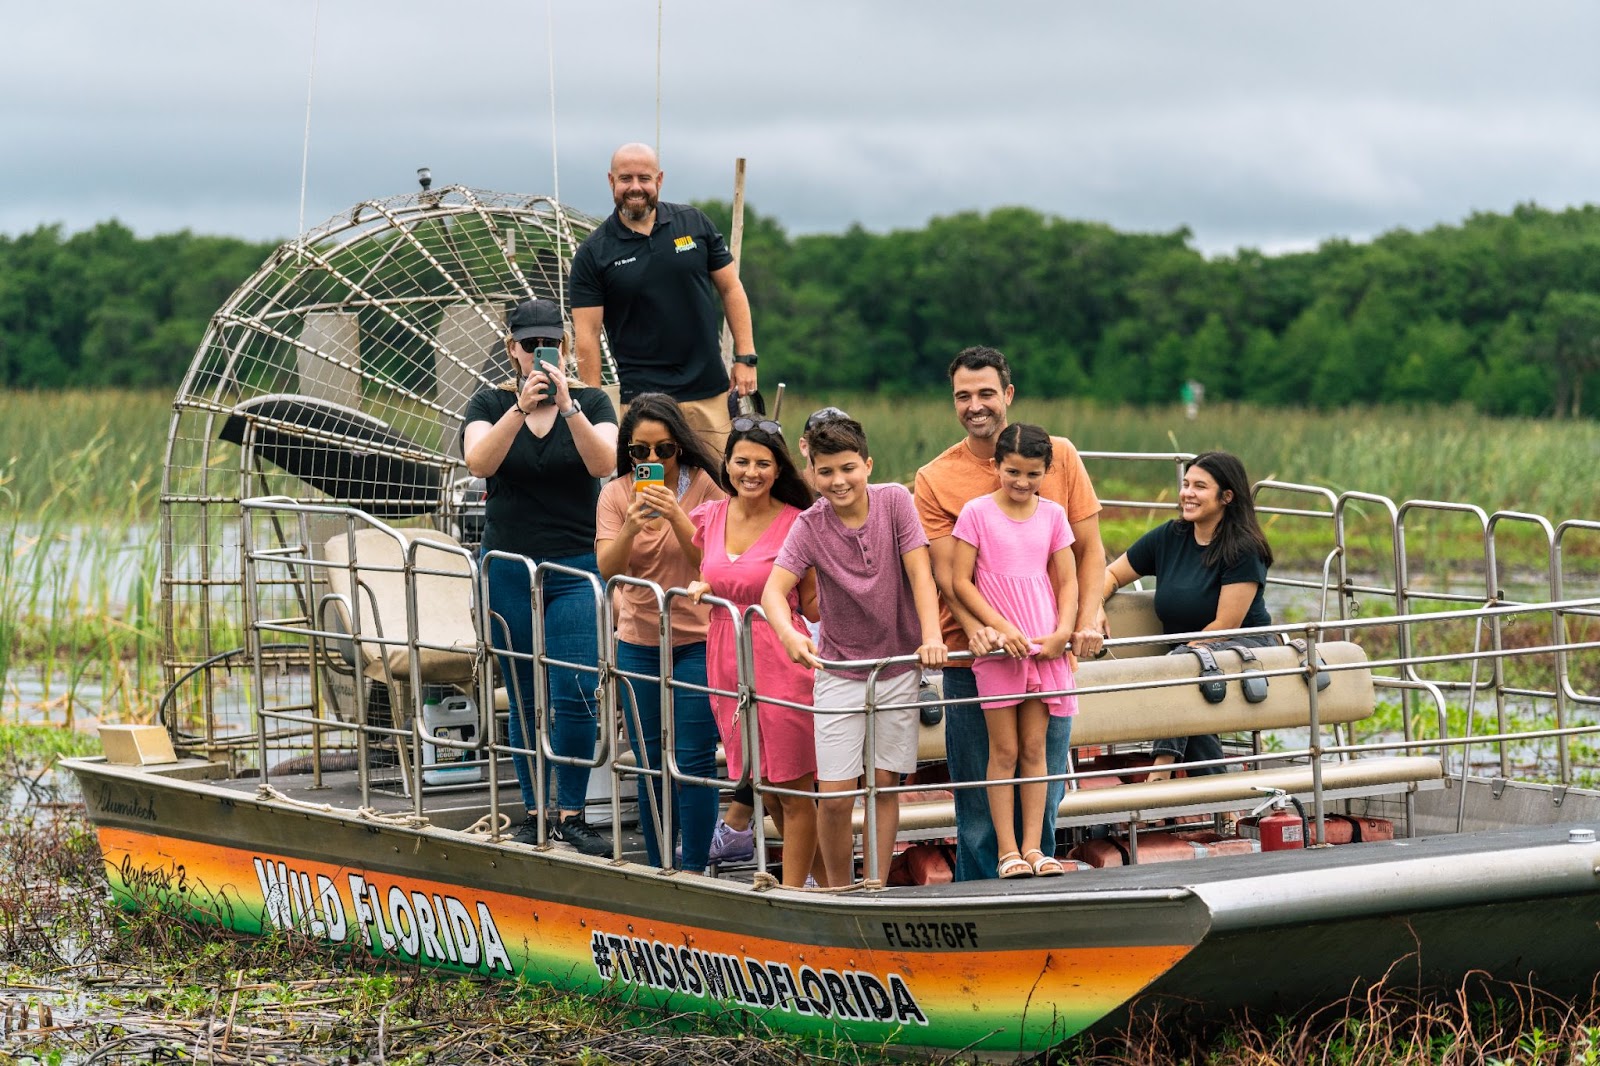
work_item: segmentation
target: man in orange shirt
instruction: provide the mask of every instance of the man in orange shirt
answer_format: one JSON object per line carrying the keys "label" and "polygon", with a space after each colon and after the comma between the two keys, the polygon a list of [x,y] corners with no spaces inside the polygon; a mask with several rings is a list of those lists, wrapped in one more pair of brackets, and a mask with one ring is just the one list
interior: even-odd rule
{"label": "man in orange shirt", "polygon": [[[959,604],[953,592],[954,541],[951,536],[955,521],[965,503],[999,488],[999,476],[993,462],[996,438],[1005,426],[1014,391],[1006,358],[996,349],[978,346],[960,351],[949,366],[955,409],[967,436],[917,471],[914,494],[920,520],[928,537],[935,579],[941,593],[944,644],[953,652],[970,649],[980,655],[1000,646],[998,633],[979,622]],[[1105,555],[1099,531],[1100,504],[1078,452],[1069,439],[1053,436],[1054,454],[1039,494],[1063,506],[1075,536],[1072,549],[1077,566],[1079,607],[1071,651],[1080,657],[1097,655],[1104,639],[1095,625],[1104,585]],[[996,839],[984,788],[956,790],[957,852],[956,879],[965,880],[996,877]],[[988,737],[984,713],[977,702],[945,707],[946,752],[951,781],[983,781],[987,773]],[[1047,764],[1052,775],[1066,772],[1072,718],[1051,716],[1047,736]],[[971,666],[950,664],[944,670],[944,694],[947,699],[977,699]],[[1065,782],[1052,782],[1047,795],[1044,842],[1054,840],[1055,813],[1065,789]]]}

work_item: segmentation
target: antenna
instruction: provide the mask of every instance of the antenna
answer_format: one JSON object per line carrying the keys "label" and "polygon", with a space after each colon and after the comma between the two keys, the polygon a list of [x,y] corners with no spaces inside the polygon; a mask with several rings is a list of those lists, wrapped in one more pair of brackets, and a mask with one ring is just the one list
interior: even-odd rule
{"label": "antenna", "polygon": [[305,231],[305,208],[313,91],[316,63],[318,32],[320,21],[320,0],[316,1],[314,8],[314,16],[310,67],[308,77],[305,123],[303,142],[302,165],[298,223],[296,233],[302,235]]}
{"label": "antenna", "polygon": [[661,153],[661,107],[662,93],[661,89],[662,71],[662,32],[664,12],[664,0],[658,0],[657,50],[656,63],[656,127],[655,146],[658,168],[660,163]]}
{"label": "antenna", "polygon": [[559,162],[557,140],[557,123],[555,57],[553,17],[553,0],[547,0],[547,38],[551,113],[552,179],[552,199],[555,205],[554,248],[556,258],[557,304],[564,317],[566,313],[565,272],[562,268],[561,245],[563,225],[561,218],[562,209],[559,188]]}

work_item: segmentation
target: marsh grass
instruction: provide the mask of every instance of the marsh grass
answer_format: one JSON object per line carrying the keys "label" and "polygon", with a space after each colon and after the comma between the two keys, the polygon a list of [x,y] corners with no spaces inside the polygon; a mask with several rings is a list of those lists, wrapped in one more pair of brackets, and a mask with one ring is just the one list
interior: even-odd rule
{"label": "marsh grass", "polygon": [[73,724],[81,712],[141,719],[149,713],[150,692],[159,682],[159,637],[154,609],[158,556],[153,527],[170,399],[155,392],[68,392],[64,393],[0,393],[0,623],[0,682],[4,682],[3,706],[14,713]]}
{"label": "marsh grass", "polygon": [[[1360,490],[1400,500],[1411,498],[1469,502],[1488,510],[1511,509],[1538,512],[1557,519],[1590,514],[1597,483],[1594,459],[1600,452],[1600,424],[1490,418],[1457,408],[1366,408],[1324,412],[1219,404],[1206,406],[1195,421],[1186,420],[1181,407],[1103,407],[1080,399],[1040,400],[1022,398],[1011,407],[1011,420],[1034,422],[1071,438],[1081,450],[1098,452],[1231,451],[1242,457],[1252,478],[1317,484],[1337,491]],[[808,412],[827,403],[840,406],[860,420],[868,431],[875,463],[874,480],[910,481],[917,467],[960,438],[961,431],[947,397],[897,398],[846,395],[821,397],[785,396],[783,421],[796,437]],[[1130,464],[1095,460],[1089,469],[1101,496],[1152,499],[1164,490],[1169,500],[1176,487],[1175,467],[1164,463]]]}

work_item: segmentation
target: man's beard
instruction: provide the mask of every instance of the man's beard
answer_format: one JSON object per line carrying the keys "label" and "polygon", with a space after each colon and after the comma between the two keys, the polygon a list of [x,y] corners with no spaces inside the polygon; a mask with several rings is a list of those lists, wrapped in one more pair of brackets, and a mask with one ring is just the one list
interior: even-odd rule
{"label": "man's beard", "polygon": [[615,203],[620,213],[630,221],[641,221],[655,211],[658,201],[658,196],[650,193],[644,193],[642,199],[629,199],[626,195],[615,197]]}

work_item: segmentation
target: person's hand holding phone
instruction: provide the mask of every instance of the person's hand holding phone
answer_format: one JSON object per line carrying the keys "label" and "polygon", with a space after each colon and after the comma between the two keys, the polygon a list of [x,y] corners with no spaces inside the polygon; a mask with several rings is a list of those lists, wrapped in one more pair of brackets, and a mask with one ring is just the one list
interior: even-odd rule
{"label": "person's hand holding phone", "polygon": [[566,375],[560,350],[556,347],[540,347],[535,350],[534,369],[544,375],[549,384],[549,390],[546,394],[547,401],[554,401],[558,410],[569,410],[573,403],[570,393],[569,383]]}
{"label": "person's hand holding phone", "polygon": [[532,371],[524,380],[518,394],[517,405],[524,413],[531,413],[539,406],[549,401],[551,383],[536,361]]}
{"label": "person's hand holding phone", "polygon": [[675,496],[665,489],[665,470],[663,464],[656,462],[641,462],[635,464],[633,471],[634,496],[627,513],[627,523],[634,527],[633,532],[651,525],[661,518],[663,506],[676,506]]}

